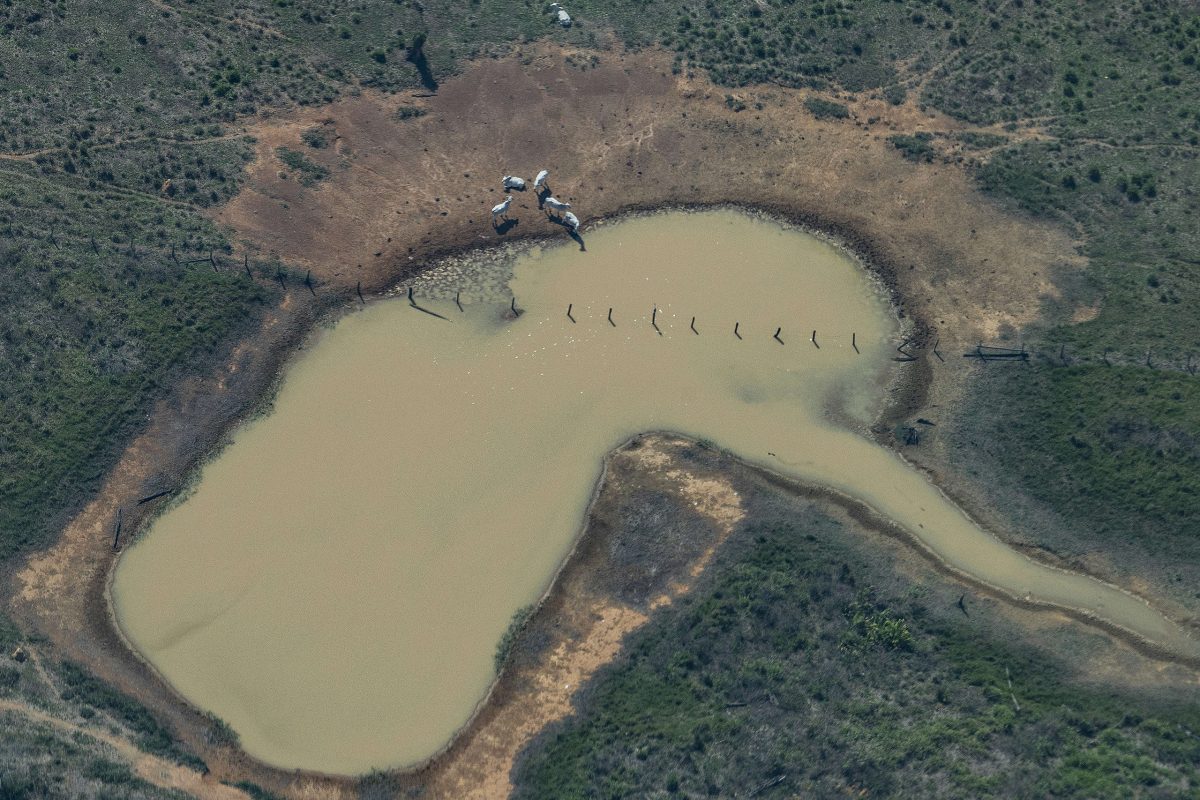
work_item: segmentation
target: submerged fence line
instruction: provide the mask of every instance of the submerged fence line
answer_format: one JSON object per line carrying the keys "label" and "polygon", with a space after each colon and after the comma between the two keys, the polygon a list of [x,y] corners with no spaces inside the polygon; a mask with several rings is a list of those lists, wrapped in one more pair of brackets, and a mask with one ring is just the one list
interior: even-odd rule
{"label": "submerged fence line", "polygon": [[[1065,343],[1059,343],[1056,349],[1048,343],[1043,343],[1040,348],[1021,344],[1015,347],[1004,344],[991,344],[980,341],[961,354],[964,360],[984,365],[1011,363],[1028,365],[1037,364],[1066,367],[1102,364],[1107,367],[1126,366],[1139,366],[1159,371],[1197,376],[1200,371],[1200,342],[1195,352],[1185,350],[1167,358],[1151,349],[1140,351],[1136,357],[1118,353],[1111,347],[1104,347],[1101,353],[1071,351]],[[892,358],[894,362],[909,363],[921,360],[921,351],[929,353],[941,364],[954,368],[940,347],[940,335],[931,334],[923,336],[908,336],[895,347],[897,355]],[[650,326],[660,337],[665,334],[658,320],[660,309],[655,304],[651,309]],[[580,321],[573,302],[566,307],[566,318],[575,325]],[[741,320],[735,320],[731,334],[740,341],[747,338],[741,327]],[[822,349],[819,329],[811,329],[809,341],[815,348]],[[849,344],[855,354],[862,354],[856,331],[851,331]],[[771,338],[783,345],[788,344],[782,335],[782,326],[776,325]],[[698,317],[691,315],[688,328],[693,334],[699,336]],[[606,321],[615,329],[615,307],[607,307]],[[446,318],[415,305],[413,287],[407,288],[410,304],[427,313]],[[515,295],[510,302],[511,313],[520,316],[525,310],[517,307]],[[461,300],[461,290],[455,290],[454,301],[460,310],[464,310]]]}

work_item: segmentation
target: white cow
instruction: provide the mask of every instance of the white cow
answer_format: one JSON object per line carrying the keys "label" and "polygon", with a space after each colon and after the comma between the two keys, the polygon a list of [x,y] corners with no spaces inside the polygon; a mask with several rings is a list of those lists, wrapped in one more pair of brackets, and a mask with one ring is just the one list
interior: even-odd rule
{"label": "white cow", "polygon": [[560,25],[565,28],[569,28],[572,23],[572,19],[565,9],[558,3],[552,3],[550,6],[550,10],[555,11],[557,15],[557,19]]}
{"label": "white cow", "polygon": [[507,212],[514,198],[510,195],[506,195],[504,202],[496,205],[491,209],[493,220],[493,224],[495,227],[497,218],[507,218]]}
{"label": "white cow", "polygon": [[524,190],[526,183],[524,179],[516,176],[503,176],[503,185],[505,190]]}
{"label": "white cow", "polygon": [[535,178],[533,187],[535,192],[538,192],[545,185],[548,178],[549,172],[547,169],[543,169],[539,172],[538,172]]}
{"label": "white cow", "polygon": [[569,211],[564,213],[563,218],[564,223],[571,228],[572,232],[577,232],[580,225],[580,221],[576,215]]}
{"label": "white cow", "polygon": [[563,212],[571,208],[571,204],[569,203],[562,202],[551,196],[543,201],[544,206],[550,210],[553,211]]}

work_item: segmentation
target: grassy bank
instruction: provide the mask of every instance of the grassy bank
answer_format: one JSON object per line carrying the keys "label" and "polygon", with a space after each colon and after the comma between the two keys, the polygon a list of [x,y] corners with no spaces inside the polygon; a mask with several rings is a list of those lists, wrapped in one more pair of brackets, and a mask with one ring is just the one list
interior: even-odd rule
{"label": "grassy bank", "polygon": [[[761,494],[753,498],[748,522],[731,539],[696,589],[631,636],[619,661],[599,674],[584,690],[575,715],[546,732],[529,747],[514,773],[518,797],[766,797],[863,795],[878,797],[1200,797],[1200,707],[1168,697],[1099,689],[1080,684],[1057,658],[1026,644],[994,611],[968,596],[968,617],[954,605],[958,595],[939,581],[897,575],[881,555],[805,503],[776,500]],[[1057,640],[1063,653],[1075,649],[1069,632]]]}

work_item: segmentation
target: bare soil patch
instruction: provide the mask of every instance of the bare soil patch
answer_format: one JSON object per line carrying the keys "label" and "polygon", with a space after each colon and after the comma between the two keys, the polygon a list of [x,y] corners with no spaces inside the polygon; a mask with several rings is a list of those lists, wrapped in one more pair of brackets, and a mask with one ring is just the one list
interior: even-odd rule
{"label": "bare soil patch", "polygon": [[[431,97],[362,95],[282,119],[264,120],[248,129],[259,140],[248,187],[216,215],[248,242],[344,287],[382,287],[425,264],[431,254],[521,237],[565,237],[562,229],[545,221],[533,191],[516,192],[511,216],[518,223],[501,236],[491,226],[490,208],[502,199],[501,175],[532,175],[547,167],[554,196],[572,203],[587,232],[588,222],[632,209],[674,204],[740,203],[768,209],[839,234],[860,248],[895,287],[899,303],[951,339],[972,343],[1036,318],[1042,295],[1056,295],[1052,270],[1081,265],[1074,243],[1060,228],[1007,214],[976,191],[965,171],[955,165],[908,162],[886,139],[897,132],[960,131],[965,126],[945,117],[867,97],[850,102],[851,117],[843,121],[818,121],[803,105],[812,92],[765,87],[728,92],[701,79],[672,75],[669,56],[654,51],[605,53],[592,69],[569,66],[563,50],[538,44],[508,59],[478,62]],[[279,147],[300,151],[331,174],[308,188],[278,160]],[[321,149],[304,146],[301,132],[321,126],[334,144]],[[398,109],[419,108],[424,115],[400,119]]]}

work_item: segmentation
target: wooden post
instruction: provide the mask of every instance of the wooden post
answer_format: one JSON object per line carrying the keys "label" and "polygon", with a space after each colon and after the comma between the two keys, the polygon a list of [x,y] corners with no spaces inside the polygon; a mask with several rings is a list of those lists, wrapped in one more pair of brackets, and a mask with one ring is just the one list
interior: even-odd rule
{"label": "wooden post", "polygon": [[515,316],[519,316],[521,312],[518,309],[516,305],[515,294],[512,298],[510,305],[512,311]]}
{"label": "wooden post", "polygon": [[414,290],[412,286],[409,286],[407,292],[408,301],[412,307],[416,305],[414,297]]}
{"label": "wooden post", "polygon": [[608,321],[611,326],[616,327],[612,317],[613,309],[611,306],[608,310]]}
{"label": "wooden post", "polygon": [[118,548],[119,538],[121,532],[123,520],[123,508],[118,506],[116,517],[115,516],[114,528],[113,549],[116,550]]}
{"label": "wooden post", "polygon": [[772,337],[780,343],[780,344],[784,344],[783,340],[780,337],[781,331],[782,329],[780,325]]}
{"label": "wooden post", "polygon": [[739,340],[743,338],[742,337],[739,332],[740,323],[735,321],[734,334]]}
{"label": "wooden post", "polygon": [[566,314],[569,320],[573,323],[577,322],[576,321],[572,314],[573,304],[569,303],[568,308]]}
{"label": "wooden post", "polygon": [[861,353],[856,343],[856,333],[852,331],[852,347],[856,353]]}
{"label": "wooden post", "polygon": [[253,276],[249,267],[248,260],[248,254],[244,253],[244,269],[248,277],[253,278]]}
{"label": "wooden post", "polygon": [[464,310],[460,300],[460,294],[461,294],[460,290],[456,290],[455,302],[460,312],[463,312]]}
{"label": "wooden post", "polygon": [[820,347],[816,340],[816,330],[814,329],[812,333],[811,340],[812,344],[820,350]]}
{"label": "wooden post", "polygon": [[657,325],[656,320],[657,312],[657,308],[655,305],[652,312],[652,326],[657,333],[661,336],[662,332]]}
{"label": "wooden post", "polygon": [[935,339],[933,347],[933,351],[935,355],[944,364],[945,360],[937,346],[940,342],[940,337]]}
{"label": "wooden post", "polygon": [[363,297],[361,290],[361,281],[358,281],[356,287],[356,292],[361,304],[365,305],[365,300]]}
{"label": "wooden post", "polygon": [[282,290],[286,291],[286,284],[284,275],[281,269],[277,273],[277,278],[281,286]]}
{"label": "wooden post", "polygon": [[315,297],[315,290],[311,281],[311,270],[306,272],[305,284],[309,289],[311,294]]}
{"label": "wooden post", "polygon": [[695,326],[695,321],[696,317],[694,315],[691,319],[690,328],[694,334],[699,335],[699,333]]}

